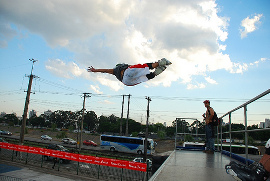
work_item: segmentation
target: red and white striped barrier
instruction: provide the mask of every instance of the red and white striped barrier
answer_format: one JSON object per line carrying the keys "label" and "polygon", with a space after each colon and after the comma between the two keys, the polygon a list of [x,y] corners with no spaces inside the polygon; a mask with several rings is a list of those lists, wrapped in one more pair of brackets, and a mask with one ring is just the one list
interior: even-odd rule
{"label": "red and white striped barrier", "polygon": [[100,165],[105,166],[121,168],[139,171],[146,172],[147,168],[147,164],[143,163],[114,159],[84,155],[79,154],[60,151],[36,147],[27,146],[23,145],[19,145],[2,142],[0,142],[0,148],[12,150],[16,151],[29,153],[43,155],[60,158],[74,161]]}

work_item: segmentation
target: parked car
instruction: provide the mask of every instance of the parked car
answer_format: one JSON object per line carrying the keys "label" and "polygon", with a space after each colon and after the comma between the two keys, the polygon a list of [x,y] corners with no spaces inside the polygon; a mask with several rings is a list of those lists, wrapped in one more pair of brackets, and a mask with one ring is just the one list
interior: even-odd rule
{"label": "parked car", "polygon": [[74,145],[78,143],[74,140],[70,138],[63,138],[62,141],[63,143],[68,144],[73,144]]}
{"label": "parked car", "polygon": [[41,140],[50,140],[51,142],[52,138],[50,136],[46,135],[42,135],[41,138]]}
{"label": "parked car", "polygon": [[[57,144],[51,144],[47,146],[48,149],[57,150],[59,151],[70,152],[68,149],[61,145]],[[59,163],[65,163],[63,162],[67,163],[71,161],[69,160],[68,160],[60,158],[59,161]],[[44,155],[44,159],[45,161],[55,158],[53,157],[49,157],[51,156]]]}
{"label": "parked car", "polygon": [[89,146],[95,146],[96,148],[97,144],[93,141],[89,140],[84,140],[83,143],[84,145]]}
{"label": "parked car", "polygon": [[[137,158],[133,159],[134,163],[135,162],[145,163],[143,158]],[[147,159],[148,164],[148,168],[152,168],[152,161],[149,159]]]}
{"label": "parked car", "polygon": [[11,136],[13,134],[9,131],[2,131],[1,133],[2,135],[6,135]]}

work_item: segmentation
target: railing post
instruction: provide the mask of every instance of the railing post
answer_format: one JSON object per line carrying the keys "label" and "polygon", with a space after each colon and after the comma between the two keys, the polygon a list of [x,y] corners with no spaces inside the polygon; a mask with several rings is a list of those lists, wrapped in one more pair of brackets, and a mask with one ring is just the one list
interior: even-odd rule
{"label": "railing post", "polygon": [[[14,151],[13,149],[12,156],[12,162],[13,160],[14,155]],[[1,151],[1,147],[0,149]]]}
{"label": "railing post", "polygon": [[244,108],[244,112],[245,126],[245,147],[246,161],[246,165],[248,165],[248,160],[247,162],[248,156],[248,139],[247,124],[247,105],[245,105]]}
{"label": "railing post", "polygon": [[221,145],[220,143],[221,148],[220,149],[222,154],[223,149],[222,146],[222,136],[223,132],[222,134],[222,128],[223,120],[221,118],[220,127],[220,135]]}
{"label": "railing post", "polygon": [[29,163],[28,162],[28,153],[27,151],[25,164]]}
{"label": "railing post", "polygon": [[77,163],[77,176],[79,172],[79,160]]}
{"label": "railing post", "polygon": [[231,133],[231,111],[229,114],[229,131],[230,145],[230,158],[231,156],[232,150],[231,145],[232,141],[231,138],[232,140]]}
{"label": "railing post", "polygon": [[217,126],[217,140],[216,138],[217,146],[217,151],[221,151],[219,148],[219,133],[218,129],[219,131],[219,126]]}
{"label": "railing post", "polygon": [[41,169],[43,165],[44,155],[42,155],[41,162]]}
{"label": "railing post", "polygon": [[176,151],[177,139],[177,126],[178,118],[176,118],[176,126],[175,139],[175,149]]}

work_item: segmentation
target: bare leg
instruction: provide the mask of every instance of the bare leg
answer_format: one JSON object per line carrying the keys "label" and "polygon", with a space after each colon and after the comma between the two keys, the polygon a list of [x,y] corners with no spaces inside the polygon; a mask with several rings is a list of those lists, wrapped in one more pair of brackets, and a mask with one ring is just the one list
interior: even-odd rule
{"label": "bare leg", "polygon": [[157,62],[153,63],[152,62],[152,67],[155,68],[157,68],[159,65],[159,63]]}

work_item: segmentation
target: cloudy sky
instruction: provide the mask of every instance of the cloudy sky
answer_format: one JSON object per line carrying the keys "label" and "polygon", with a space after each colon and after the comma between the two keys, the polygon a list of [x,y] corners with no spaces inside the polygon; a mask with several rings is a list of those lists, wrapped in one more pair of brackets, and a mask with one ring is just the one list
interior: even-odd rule
{"label": "cloudy sky", "polygon": [[[203,100],[210,99],[211,105],[220,116],[237,107],[252,98],[269,89],[270,50],[270,2],[266,0],[229,0],[225,1],[203,0],[194,0],[190,1],[182,0],[81,0],[77,1],[69,0],[14,0],[10,1],[0,0],[0,74],[1,78],[0,97],[0,111],[8,113],[16,112],[19,117],[23,112],[25,99],[32,63],[29,59],[35,59],[33,73],[36,77],[33,81],[29,110],[35,109],[39,115],[48,110],[69,110],[74,111],[82,109],[82,93],[91,93],[91,97],[86,99],[86,109],[95,111],[98,116],[114,114],[121,117],[122,95],[130,95],[130,118],[140,122],[145,122],[146,118],[147,96],[151,97],[150,108],[150,123],[165,122],[169,125],[178,117],[196,118],[200,120],[202,114],[205,110]],[[125,86],[112,75],[87,72],[87,67],[92,66],[96,68],[112,68],[118,63],[125,63],[132,64],[154,62],[164,57],[168,59],[173,63],[165,71],[154,79],[136,86],[130,87]],[[248,124],[257,124],[270,116],[269,108],[270,97],[268,95],[248,107]],[[243,110],[239,110],[232,115],[233,123],[243,123]],[[125,96],[125,117],[127,110],[127,97]]]}

